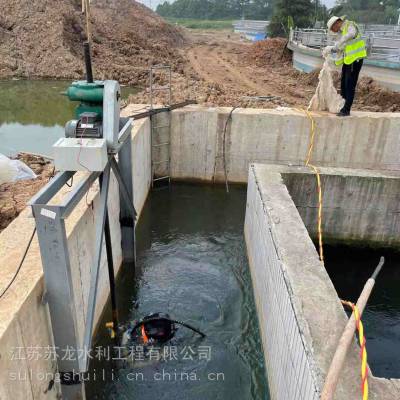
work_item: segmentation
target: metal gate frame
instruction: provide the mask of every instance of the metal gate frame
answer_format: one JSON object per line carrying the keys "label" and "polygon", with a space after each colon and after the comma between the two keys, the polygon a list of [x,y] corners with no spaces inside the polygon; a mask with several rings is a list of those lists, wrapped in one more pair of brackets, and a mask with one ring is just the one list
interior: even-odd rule
{"label": "metal gate frame", "polygon": [[[85,389],[81,374],[87,372],[89,361],[88,352],[91,348],[98,282],[104,235],[106,236],[107,260],[112,263],[112,254],[111,243],[107,235],[109,228],[107,204],[111,171],[113,171],[119,185],[121,210],[120,215],[123,258],[135,266],[136,254],[135,222],[137,213],[134,207],[133,196],[131,146],[130,135],[132,120],[129,120],[119,134],[119,145],[116,151],[109,154],[109,160],[103,172],[93,172],[79,182],[65,197],[59,204],[48,204],[51,200],[75,174],[75,172],[62,172],[58,174],[29,201],[35,220],[45,279],[45,300],[49,306],[55,348],[62,389],[63,399],[85,399]],[[95,251],[91,274],[90,288],[83,343],[79,343],[76,307],[74,299],[71,265],[66,230],[65,221],[96,180],[100,180],[100,203],[95,219]],[[65,359],[62,355],[65,349],[82,350],[83,358]],[[112,270],[109,281],[114,278],[113,265]],[[114,157],[119,154],[119,165]]]}

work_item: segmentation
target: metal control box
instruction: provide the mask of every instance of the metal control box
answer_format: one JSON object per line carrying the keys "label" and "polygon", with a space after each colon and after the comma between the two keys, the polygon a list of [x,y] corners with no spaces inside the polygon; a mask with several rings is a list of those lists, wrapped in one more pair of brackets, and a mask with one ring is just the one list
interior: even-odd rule
{"label": "metal control box", "polygon": [[53,145],[55,168],[60,171],[81,171],[100,172],[104,170],[108,162],[107,145],[106,139],[80,138],[61,138]]}

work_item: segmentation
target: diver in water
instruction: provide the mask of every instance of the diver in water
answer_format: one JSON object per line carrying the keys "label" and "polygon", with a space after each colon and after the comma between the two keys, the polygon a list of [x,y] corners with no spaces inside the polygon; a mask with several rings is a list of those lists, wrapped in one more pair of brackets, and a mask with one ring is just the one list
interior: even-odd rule
{"label": "diver in water", "polygon": [[185,327],[195,332],[204,338],[206,335],[197,329],[186,323],[172,319],[168,314],[160,313],[154,313],[145,317],[137,322],[124,333],[122,342],[125,344],[131,341],[136,341],[140,340],[144,345],[151,345],[164,344],[172,339],[177,331],[177,325]]}

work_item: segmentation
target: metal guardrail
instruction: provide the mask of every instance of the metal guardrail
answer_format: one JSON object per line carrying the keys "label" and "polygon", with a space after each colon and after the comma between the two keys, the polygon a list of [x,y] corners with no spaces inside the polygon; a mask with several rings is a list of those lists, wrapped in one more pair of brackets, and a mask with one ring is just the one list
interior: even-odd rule
{"label": "metal guardrail", "polygon": [[[400,63],[400,26],[398,29],[380,30],[371,30],[370,26],[363,33],[363,37],[367,43],[368,53],[368,58],[373,60],[387,62]],[[291,31],[290,40],[293,44],[307,47],[315,49],[321,49],[326,46],[334,44],[335,40],[335,35],[328,34],[327,30],[321,29],[295,29]]]}
{"label": "metal guardrail", "polygon": [[326,30],[320,29],[296,29],[291,31],[290,40],[295,43],[308,47],[321,49],[329,44],[329,39]]}
{"label": "metal guardrail", "polygon": [[239,20],[233,22],[233,27],[235,32],[250,33],[256,34],[257,33],[266,33],[267,28],[270,22],[269,21],[257,20]]}
{"label": "metal guardrail", "polygon": [[376,32],[380,31],[385,32],[400,32],[400,27],[399,25],[395,25],[371,24],[365,25],[367,24],[358,24],[360,28],[363,32]]}

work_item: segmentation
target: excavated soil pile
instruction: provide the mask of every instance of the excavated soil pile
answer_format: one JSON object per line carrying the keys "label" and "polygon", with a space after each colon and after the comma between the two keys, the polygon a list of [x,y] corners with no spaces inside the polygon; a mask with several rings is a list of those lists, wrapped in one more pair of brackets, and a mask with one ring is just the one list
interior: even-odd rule
{"label": "excavated soil pile", "polygon": [[[287,106],[295,103],[295,99],[283,99],[281,94],[294,94],[297,101],[301,101],[297,92],[292,89],[282,90],[282,85],[287,85],[287,80],[277,78],[282,71],[282,63],[289,64],[291,55],[286,48],[284,39],[276,39],[260,42],[254,45],[229,32],[203,31],[191,31],[188,36],[192,39],[190,45],[183,48],[180,53],[188,60],[183,77],[173,73],[173,101],[176,102],[194,98],[198,103],[210,106],[228,106],[264,108],[274,108],[278,106]],[[130,97],[129,101],[133,103],[149,103],[149,95],[146,90]],[[160,92],[155,95],[156,103],[165,104],[168,100],[165,93]],[[165,79],[161,79],[159,84],[166,84]],[[265,96],[262,100],[256,97]],[[251,52],[251,58],[247,54]],[[305,99],[302,104],[306,104]]]}
{"label": "excavated soil pile", "polygon": [[[0,0],[1,13],[0,18],[0,78],[18,77],[35,78],[82,78],[84,74],[84,65],[82,53],[82,42],[86,39],[85,20],[81,10],[81,0],[33,0],[29,1],[11,0]],[[123,83],[134,85],[147,80],[149,67],[154,64],[168,63],[178,72],[183,72],[183,59],[177,55],[176,48],[184,44],[184,36],[180,29],[168,24],[148,8],[132,0],[93,0],[91,4],[91,15],[93,42],[93,60],[95,77],[99,79],[115,79]]]}
{"label": "excavated soil pile", "polygon": [[11,183],[5,183],[0,186],[0,232],[6,228],[19,214],[26,206],[31,197],[38,192],[40,188],[44,186],[49,180],[53,174],[54,169],[51,163],[41,157],[25,154],[19,154],[17,158],[25,163],[34,171],[38,178],[32,180],[28,180]]}
{"label": "excavated soil pile", "polygon": [[253,44],[250,48],[248,52],[249,57],[256,65],[261,67],[266,66],[276,66],[291,65],[291,52],[287,48],[287,40],[282,38],[274,38],[271,39],[260,41]]}
{"label": "excavated soil pile", "polygon": [[[376,112],[400,112],[400,93],[389,90],[381,86],[369,77],[361,77],[358,83],[357,87],[354,110],[360,110]],[[340,72],[334,72],[333,77],[335,85],[339,92],[341,77]]]}
{"label": "excavated soil pile", "polygon": [[318,86],[320,69],[309,73],[303,73],[293,68],[292,63],[292,52],[287,47],[288,42],[287,39],[281,38],[273,38],[254,43],[249,48],[247,52],[247,58],[249,62],[267,70],[271,68],[275,71],[279,71],[279,75],[296,79],[299,85],[304,86],[312,86],[316,88],[317,84]]}
{"label": "excavated soil pile", "polygon": [[356,96],[356,109],[378,112],[400,112],[400,93],[390,91],[380,86],[371,78],[363,77],[358,84]]}

